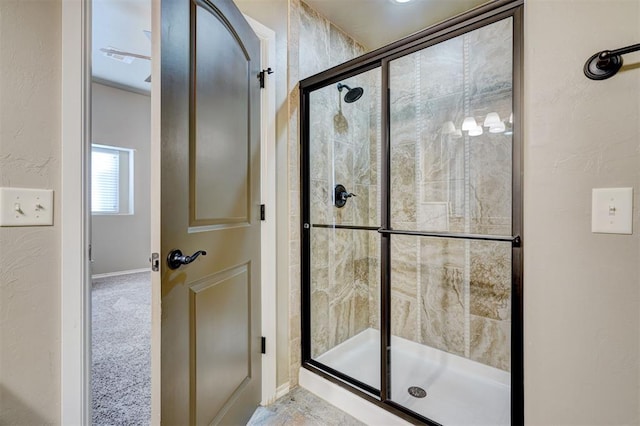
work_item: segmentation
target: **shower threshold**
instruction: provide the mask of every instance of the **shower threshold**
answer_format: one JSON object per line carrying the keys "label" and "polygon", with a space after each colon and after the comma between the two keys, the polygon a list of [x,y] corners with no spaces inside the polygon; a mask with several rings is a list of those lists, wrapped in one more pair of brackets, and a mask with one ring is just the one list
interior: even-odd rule
{"label": "shower threshold", "polygon": [[[444,425],[486,425],[497,426],[510,424],[510,373],[455,355],[401,338],[392,336],[391,345],[391,400],[421,415]],[[379,389],[380,385],[380,338],[378,330],[369,328],[317,357],[316,360],[355,379]],[[426,393],[426,397],[418,398],[408,393],[411,387],[422,388]]]}

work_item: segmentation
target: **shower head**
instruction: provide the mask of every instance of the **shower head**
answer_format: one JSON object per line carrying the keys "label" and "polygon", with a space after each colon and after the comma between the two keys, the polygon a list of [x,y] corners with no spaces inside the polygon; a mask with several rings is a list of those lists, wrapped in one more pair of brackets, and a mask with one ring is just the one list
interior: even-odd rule
{"label": "shower head", "polygon": [[344,97],[344,101],[347,103],[352,103],[358,100],[363,94],[363,90],[361,87],[357,87],[353,88],[353,89],[346,85],[341,83],[338,83],[338,88],[339,92],[342,92],[342,89],[345,88],[347,89],[347,92]]}

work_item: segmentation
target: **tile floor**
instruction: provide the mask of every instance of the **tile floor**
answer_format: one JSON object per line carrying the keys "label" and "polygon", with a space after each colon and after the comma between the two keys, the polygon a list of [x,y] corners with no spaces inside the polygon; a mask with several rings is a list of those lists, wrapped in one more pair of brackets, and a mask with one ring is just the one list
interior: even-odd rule
{"label": "tile floor", "polygon": [[288,394],[278,400],[273,404],[267,407],[258,407],[246,426],[260,426],[264,425],[273,426],[287,425],[288,426],[330,426],[334,425],[347,426],[359,426],[364,424],[301,387],[297,387]]}

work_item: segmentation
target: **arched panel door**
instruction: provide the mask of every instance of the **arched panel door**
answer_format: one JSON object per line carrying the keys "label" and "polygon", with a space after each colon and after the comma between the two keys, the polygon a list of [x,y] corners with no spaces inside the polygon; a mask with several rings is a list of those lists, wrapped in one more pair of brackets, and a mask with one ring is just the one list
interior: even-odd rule
{"label": "arched panel door", "polygon": [[260,221],[259,83],[260,48],[258,39],[231,0],[162,0],[161,106],[162,110],[161,211],[162,286],[161,353],[161,420],[163,424],[245,424],[260,401],[261,378],[260,339]]}

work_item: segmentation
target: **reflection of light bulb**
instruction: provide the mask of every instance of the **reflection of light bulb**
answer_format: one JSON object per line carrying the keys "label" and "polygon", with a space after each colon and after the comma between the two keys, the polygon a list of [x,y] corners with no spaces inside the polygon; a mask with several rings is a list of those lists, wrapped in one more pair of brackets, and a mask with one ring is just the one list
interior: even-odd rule
{"label": "reflection of light bulb", "polygon": [[513,122],[513,113],[511,113],[509,119],[509,123],[512,124]]}
{"label": "reflection of light bulb", "polygon": [[474,117],[466,117],[463,122],[461,127],[463,131],[468,131],[478,126]]}
{"label": "reflection of light bulb", "polygon": [[462,131],[460,129],[456,129],[452,135],[453,138],[457,139],[462,137]]}
{"label": "reflection of light bulb", "polygon": [[505,124],[506,123],[500,122],[493,125],[489,128],[489,132],[492,133],[501,133],[505,131]]}
{"label": "reflection of light bulb", "polygon": [[478,136],[483,134],[483,130],[482,126],[477,125],[477,126],[469,130],[469,136]]}
{"label": "reflection of light bulb", "polygon": [[452,121],[448,121],[444,123],[442,127],[442,134],[452,134],[456,131],[454,123]]}
{"label": "reflection of light bulb", "polygon": [[496,125],[500,123],[501,121],[499,115],[495,112],[490,112],[486,117],[484,121],[484,127],[491,127]]}

